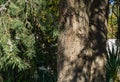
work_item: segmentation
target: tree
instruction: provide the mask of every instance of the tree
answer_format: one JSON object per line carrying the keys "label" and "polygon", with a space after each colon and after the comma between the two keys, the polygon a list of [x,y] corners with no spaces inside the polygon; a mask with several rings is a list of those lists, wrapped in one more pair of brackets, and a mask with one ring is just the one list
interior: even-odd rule
{"label": "tree", "polygon": [[58,7],[57,9],[58,0],[10,0],[0,0],[0,48],[0,81],[4,80],[6,82],[32,82],[35,80],[35,82],[40,82],[47,81],[51,82],[56,81],[56,54],[57,48],[56,44],[57,38],[57,22],[58,11],[57,13]]}
{"label": "tree", "polygon": [[106,55],[105,57],[106,49],[106,39],[107,33],[106,26],[107,28],[108,10],[108,0],[61,0],[60,3],[60,27],[60,34],[58,38],[58,82],[106,82],[106,76],[105,78],[106,72],[105,68],[106,60]]}

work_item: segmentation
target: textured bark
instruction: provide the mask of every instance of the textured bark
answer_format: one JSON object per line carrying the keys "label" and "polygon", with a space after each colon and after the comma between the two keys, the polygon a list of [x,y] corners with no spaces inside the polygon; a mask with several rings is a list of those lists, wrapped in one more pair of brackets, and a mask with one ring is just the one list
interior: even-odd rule
{"label": "textured bark", "polygon": [[106,19],[107,15],[106,14],[107,0],[106,1],[102,0],[61,0],[60,5],[60,20],[61,26],[60,31],[60,35],[58,39],[58,82],[105,82],[105,58],[105,54],[106,32]]}
{"label": "textured bark", "polygon": [[106,82],[105,75],[106,77],[106,69],[105,71],[106,67],[105,69],[106,59],[105,55],[106,53],[106,42],[107,28],[106,30],[107,26],[108,12],[108,0],[93,0],[92,4],[91,2],[90,12],[91,12],[89,16],[89,20],[90,22],[89,24],[90,28],[89,37],[90,47],[92,50],[92,60],[90,64],[91,64],[91,69],[90,82]]}

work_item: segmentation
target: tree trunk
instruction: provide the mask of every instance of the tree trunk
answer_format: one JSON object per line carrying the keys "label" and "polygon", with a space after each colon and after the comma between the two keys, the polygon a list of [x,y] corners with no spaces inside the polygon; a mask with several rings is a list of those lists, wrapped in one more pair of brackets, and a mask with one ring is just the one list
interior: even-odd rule
{"label": "tree trunk", "polygon": [[106,45],[106,23],[105,25],[107,14],[106,15],[107,0],[102,0],[61,0],[60,5],[60,22],[61,26],[60,31],[60,35],[58,39],[58,82],[105,82],[105,64],[106,62],[105,55],[106,49],[105,51]]}
{"label": "tree trunk", "polygon": [[89,24],[90,28],[89,37],[90,47],[92,50],[92,60],[90,64],[91,64],[91,67],[90,72],[91,70],[90,78],[90,82],[106,82],[106,66],[105,68],[106,62],[106,43],[107,35],[107,31],[106,27],[107,28],[108,12],[108,8],[109,8],[108,4],[108,0],[95,0],[91,3],[90,12],[89,19],[90,23]]}

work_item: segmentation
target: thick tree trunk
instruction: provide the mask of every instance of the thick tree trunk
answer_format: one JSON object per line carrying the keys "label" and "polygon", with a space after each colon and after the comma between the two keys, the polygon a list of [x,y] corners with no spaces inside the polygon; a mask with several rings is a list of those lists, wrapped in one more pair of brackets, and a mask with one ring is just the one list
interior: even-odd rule
{"label": "thick tree trunk", "polygon": [[58,82],[105,82],[105,53],[106,33],[106,26],[105,24],[107,15],[106,14],[106,8],[107,4],[106,1],[102,0],[61,0],[60,5],[60,22],[62,25],[60,29],[60,35],[58,39]]}

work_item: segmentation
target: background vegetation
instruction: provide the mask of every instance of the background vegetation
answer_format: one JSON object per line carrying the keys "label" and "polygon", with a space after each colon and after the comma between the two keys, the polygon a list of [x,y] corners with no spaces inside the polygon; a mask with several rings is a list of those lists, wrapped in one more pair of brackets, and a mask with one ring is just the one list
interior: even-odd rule
{"label": "background vegetation", "polygon": [[56,80],[56,65],[57,67],[56,62],[57,38],[58,33],[57,29],[58,7],[58,1],[56,0],[8,0],[0,0],[0,6],[1,4],[0,11],[0,59],[0,65],[1,81],[3,77],[4,78],[4,82],[33,82],[33,80],[36,82],[55,82]]}

